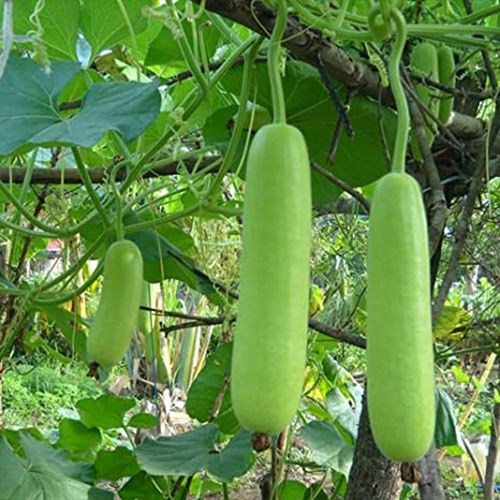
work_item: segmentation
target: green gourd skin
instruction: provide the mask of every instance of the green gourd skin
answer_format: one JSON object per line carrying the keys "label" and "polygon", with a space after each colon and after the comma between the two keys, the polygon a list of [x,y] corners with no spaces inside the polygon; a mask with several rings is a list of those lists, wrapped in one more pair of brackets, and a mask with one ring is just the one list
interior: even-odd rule
{"label": "green gourd skin", "polygon": [[137,246],[129,240],[121,240],[114,243],[108,248],[105,258],[104,265],[102,291],[98,307],[87,338],[87,352],[91,360],[106,368],[112,367],[122,359],[128,348],[137,322],[143,287],[143,262],[141,254]]}
{"label": "green gourd skin", "polygon": [[[272,118],[271,114],[268,109],[258,104],[252,104],[243,112],[242,121],[243,126],[243,130],[255,132],[264,126],[272,122]],[[233,116],[233,121],[236,121],[237,115]],[[252,119],[252,112],[253,114],[253,122]]]}
{"label": "green gourd skin", "polygon": [[370,423],[378,448],[389,458],[396,461],[409,462],[420,458],[428,451],[434,435],[435,407],[429,259],[426,217],[419,184],[407,173],[389,173],[378,182],[372,201],[368,247],[367,329],[367,392]]}
{"label": "green gourd skin", "polygon": [[311,200],[310,167],[306,143],[300,131],[292,126],[280,123],[265,126],[258,131],[249,149],[245,195],[239,308],[232,357],[231,388],[233,408],[241,425],[253,431],[271,434],[278,433],[291,422],[299,404],[303,385],[306,355],[309,296],[309,263],[311,244]]}
{"label": "green gourd skin", "polygon": [[[427,77],[437,82],[439,74],[437,50],[433,44],[426,42],[421,42],[414,46],[410,58],[410,64],[411,68],[418,76]],[[434,115],[438,116],[439,101],[435,98],[431,89],[425,85],[420,83],[415,85],[415,92],[422,103],[427,106]],[[417,160],[422,161],[422,156],[416,135],[412,136],[412,149],[414,156]],[[431,148],[435,135],[435,130],[430,127],[426,127],[426,134],[429,146]]]}
{"label": "green gourd skin", "polygon": [[[455,63],[452,49],[446,46],[441,46],[438,51],[439,83],[451,87],[455,87],[456,80],[455,69]],[[442,124],[446,125],[450,118],[453,110],[454,98],[452,95],[446,94],[441,99],[439,105],[439,119]]]}

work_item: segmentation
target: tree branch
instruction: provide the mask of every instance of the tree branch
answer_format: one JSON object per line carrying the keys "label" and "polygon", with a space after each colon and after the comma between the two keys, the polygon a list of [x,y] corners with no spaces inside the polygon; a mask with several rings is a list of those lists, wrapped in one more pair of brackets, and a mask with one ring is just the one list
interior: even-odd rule
{"label": "tree branch", "polygon": [[[59,185],[73,185],[82,184],[83,182],[77,168],[68,168],[64,169],[54,168],[34,168],[30,184]],[[0,167],[0,181],[7,183],[22,184],[28,169],[19,167]],[[142,178],[149,178],[174,175],[178,174],[178,169],[181,162],[170,162],[152,169],[144,174]],[[201,162],[194,158],[186,159],[182,161],[183,166],[189,171],[193,170],[195,166],[199,169],[203,169],[219,159],[216,155],[202,159]],[[113,166],[109,167],[104,167],[88,168],[87,171],[92,182],[96,184],[104,182],[111,172]],[[116,180],[120,181],[124,180],[126,173],[126,169],[120,169],[116,175]]]}

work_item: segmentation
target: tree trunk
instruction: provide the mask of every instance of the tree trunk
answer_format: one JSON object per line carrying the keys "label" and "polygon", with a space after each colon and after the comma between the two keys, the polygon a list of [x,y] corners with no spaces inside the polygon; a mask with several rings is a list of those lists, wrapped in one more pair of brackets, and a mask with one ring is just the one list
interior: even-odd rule
{"label": "tree trunk", "polygon": [[365,391],[363,398],[361,414],[352,467],[349,475],[348,488],[345,500],[398,500],[402,485],[400,474],[400,465],[387,459],[377,448],[370,428]]}
{"label": "tree trunk", "polygon": [[439,465],[436,454],[436,449],[433,441],[431,448],[427,453],[418,463],[418,467],[421,477],[418,484],[421,500],[445,500],[446,498],[442,486]]}

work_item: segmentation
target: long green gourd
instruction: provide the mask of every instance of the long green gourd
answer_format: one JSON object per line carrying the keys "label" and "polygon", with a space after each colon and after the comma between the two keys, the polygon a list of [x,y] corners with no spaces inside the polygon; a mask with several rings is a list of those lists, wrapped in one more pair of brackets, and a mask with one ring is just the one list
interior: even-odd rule
{"label": "long green gourd", "polygon": [[[438,82],[439,73],[438,58],[438,54],[435,46],[428,42],[422,42],[415,45],[411,53],[410,60],[411,69],[419,76],[426,77]],[[433,94],[430,88],[422,83],[415,84],[415,92],[423,104],[428,107],[431,112],[437,116],[439,108],[439,100]],[[422,160],[422,155],[416,134],[412,135],[412,150],[415,158],[420,161]],[[428,145],[431,147],[436,133],[435,127],[432,125],[425,128]],[[427,119],[428,123],[431,120]]]}
{"label": "long green gourd", "polygon": [[270,44],[269,64],[275,123],[262,127],[256,134],[249,150],[245,196],[239,308],[232,355],[231,390],[233,408],[241,425],[252,431],[273,434],[279,432],[291,422],[300,401],[305,371],[309,298],[309,264],[311,241],[311,204],[310,167],[306,143],[300,131],[285,123],[285,109],[283,93],[280,82],[278,56],[279,44],[286,22],[286,3],[280,0],[278,17]]}
{"label": "long green gourd", "polygon": [[419,459],[427,452],[433,439],[435,418],[435,408],[429,260],[426,218],[419,184],[404,171],[409,122],[408,108],[399,75],[399,65],[406,38],[406,26],[404,18],[396,8],[391,7],[391,16],[398,32],[389,65],[389,77],[398,112],[398,126],[393,158],[392,171],[379,181],[372,200],[368,247],[367,328],[367,394],[370,423],[378,448],[390,459],[407,462]]}
{"label": "long green gourd", "polygon": [[[444,45],[439,48],[437,53],[438,55],[439,83],[450,87],[454,87],[456,82],[455,63],[452,49],[449,47]],[[454,101],[454,97],[451,95],[447,95],[442,97],[439,103],[439,119],[442,124],[446,125],[451,117]]]}
{"label": "long green gourd", "polygon": [[104,264],[102,292],[97,311],[87,338],[87,353],[91,360],[106,368],[110,368],[121,360],[128,349],[137,321],[143,286],[143,262],[141,254],[137,246],[129,240],[118,240],[107,249]]}

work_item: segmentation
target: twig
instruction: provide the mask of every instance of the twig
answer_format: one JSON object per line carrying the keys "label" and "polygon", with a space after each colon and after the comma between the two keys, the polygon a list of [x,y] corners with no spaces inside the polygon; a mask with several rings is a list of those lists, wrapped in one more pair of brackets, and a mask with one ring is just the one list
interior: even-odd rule
{"label": "twig", "polygon": [[[343,123],[341,117],[338,118],[336,126],[327,157],[328,162],[333,165],[338,148],[342,135]],[[349,89],[348,88],[343,107],[347,116],[347,114],[350,106],[354,95],[355,95],[355,89]],[[348,137],[353,138],[354,135],[350,136],[348,133]]]}
{"label": "twig", "polygon": [[340,98],[324,65],[321,56],[321,52],[318,55],[318,63],[317,67],[323,82],[325,85],[330,95],[333,104],[339,116],[337,128],[334,137],[337,133],[340,137],[339,126],[341,124],[346,131],[348,137],[353,138],[355,134],[354,130],[347,115],[345,105],[341,102]]}
{"label": "twig", "polygon": [[[439,317],[449,291],[456,277],[458,270],[460,258],[469,229],[469,225],[473,212],[476,200],[482,190],[483,184],[483,176],[488,158],[484,150],[476,159],[476,165],[465,201],[461,216],[455,230],[455,242],[447,269],[440,288],[433,304],[433,322]],[[494,143],[500,129],[500,102],[497,101],[497,108],[491,124],[490,134],[486,150]]]}
{"label": "twig", "polygon": [[309,327],[332,338],[351,345],[364,349],[366,348],[366,339],[356,334],[348,332],[336,330],[333,328],[317,321],[313,319],[309,319]]}
{"label": "twig", "polygon": [[422,114],[419,109],[414,100],[408,98],[410,112],[413,124],[413,131],[416,133],[423,159],[424,166],[431,189],[430,199],[428,205],[429,212],[428,216],[429,222],[428,226],[429,236],[429,253],[432,258],[438,247],[446,224],[447,216],[447,206],[443,188],[440,177],[427,141]]}
{"label": "twig", "polygon": [[370,205],[368,200],[360,193],[354,189],[348,184],[339,178],[329,171],[325,169],[315,162],[311,161],[312,168],[323,176],[328,180],[345,191],[358,201],[363,207],[368,214],[370,210]]}

